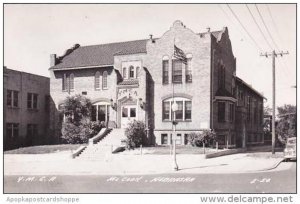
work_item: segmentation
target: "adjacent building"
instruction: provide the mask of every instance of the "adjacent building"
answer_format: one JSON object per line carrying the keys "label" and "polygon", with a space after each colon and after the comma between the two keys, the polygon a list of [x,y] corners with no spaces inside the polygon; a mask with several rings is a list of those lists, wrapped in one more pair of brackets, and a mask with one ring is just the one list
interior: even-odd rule
{"label": "adjacent building", "polygon": [[[52,98],[50,112],[50,131],[58,140],[60,135],[62,118],[59,110],[63,106],[63,102],[68,95],[81,94],[91,99],[93,104],[92,120],[104,121],[110,128],[125,128],[130,121],[135,120],[145,121],[147,134],[147,144],[152,145],[169,145],[172,140],[172,120],[179,122],[176,126],[177,132],[176,138],[178,144],[187,144],[187,136],[192,132],[200,132],[206,129],[215,130],[218,136],[219,146],[238,147],[261,143],[263,139],[262,133],[263,105],[263,96],[242,80],[236,76],[236,59],[233,54],[228,31],[226,27],[219,31],[209,31],[202,33],[196,33],[188,28],[180,21],[176,21],[160,38],[153,38],[151,34],[149,39],[88,46],[81,46],[77,44],[67,50],[63,56],[51,55],[50,80],[50,93]],[[186,59],[182,60],[173,54],[176,49]],[[174,113],[171,109],[172,103],[177,103],[179,109]]]}
{"label": "adjacent building", "polygon": [[44,144],[49,142],[52,140],[48,138],[49,116],[50,86],[50,78],[14,70],[4,67],[4,139],[4,149],[10,149],[25,146],[29,146],[39,144]]}

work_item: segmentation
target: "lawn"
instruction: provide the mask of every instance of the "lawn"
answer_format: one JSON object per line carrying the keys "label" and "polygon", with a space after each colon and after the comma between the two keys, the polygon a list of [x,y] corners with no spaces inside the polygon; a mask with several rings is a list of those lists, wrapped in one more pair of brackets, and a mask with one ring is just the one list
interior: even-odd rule
{"label": "lawn", "polygon": [[62,144],[60,145],[47,145],[37,146],[25,147],[12,150],[5,151],[4,154],[40,154],[55,153],[63,151],[68,151],[75,150],[83,144]]}
{"label": "lawn", "polygon": [[[170,154],[170,146],[157,146],[155,147],[143,147],[142,149],[142,153],[145,154],[152,154],[163,155]],[[195,147],[187,145],[183,145],[185,146],[176,146],[176,153],[179,154],[203,154],[204,152],[202,147]],[[122,153],[124,154],[140,154],[140,148],[136,148],[135,150],[127,150]],[[206,153],[215,151],[215,149],[210,148],[206,148]]]}

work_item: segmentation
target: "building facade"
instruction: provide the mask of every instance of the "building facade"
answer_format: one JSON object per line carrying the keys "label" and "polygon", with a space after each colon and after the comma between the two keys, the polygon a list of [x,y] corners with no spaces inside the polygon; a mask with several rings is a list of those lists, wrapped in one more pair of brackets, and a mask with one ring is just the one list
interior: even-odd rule
{"label": "building facade", "polygon": [[48,139],[49,116],[50,86],[50,79],[46,77],[36,75],[5,68],[4,66],[4,139],[4,149],[10,149],[25,146],[29,146],[39,144],[45,144],[52,140]]}
{"label": "building facade", "polygon": [[[220,145],[235,148],[240,140],[246,140],[246,134],[252,134],[254,127],[247,127],[246,133],[242,135],[237,119],[238,109],[237,87],[239,78],[236,77],[236,60],[232,52],[231,44],[227,27],[215,32],[196,33],[184,26],[182,22],[177,21],[159,38],[154,38],[125,42],[88,46],[75,45],[62,56],[51,55],[50,80],[50,91],[53,102],[50,113],[50,131],[59,138],[61,126],[61,118],[58,112],[65,98],[70,95],[81,94],[91,99],[93,104],[92,120],[104,121],[111,128],[125,128],[130,121],[139,120],[146,122],[147,141],[148,145],[167,145],[172,143],[172,121],[175,119],[177,132],[176,138],[178,144],[187,144],[187,136],[192,132],[200,132],[206,129],[212,129],[216,131]],[[174,49],[178,49],[183,52],[185,57],[184,61],[174,55]],[[252,95],[257,92],[248,85],[246,90]],[[173,103],[178,104],[178,110],[174,113],[171,109]],[[255,94],[259,101],[263,100],[263,95]],[[251,112],[256,111],[262,111],[262,109],[251,109]],[[256,131],[262,131],[262,124]]]}

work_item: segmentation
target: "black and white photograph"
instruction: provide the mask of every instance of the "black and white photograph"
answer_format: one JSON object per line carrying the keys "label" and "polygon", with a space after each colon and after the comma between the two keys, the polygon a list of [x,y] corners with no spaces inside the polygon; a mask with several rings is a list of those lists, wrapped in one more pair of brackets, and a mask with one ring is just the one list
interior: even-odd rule
{"label": "black and white photograph", "polygon": [[[244,202],[255,203],[250,195],[255,194],[272,196],[260,198],[260,203],[293,203],[292,197],[297,193],[297,69],[297,3],[266,3],[162,4],[149,4],[15,3],[3,2],[3,9],[3,158],[3,194],[17,196],[23,194],[37,195],[46,194],[198,194],[197,203],[218,203],[204,195],[224,194],[228,197],[218,202],[230,202],[228,194],[232,195],[232,203]],[[18,202],[12,198],[5,197],[7,203]],[[238,195],[248,196],[241,199]]]}

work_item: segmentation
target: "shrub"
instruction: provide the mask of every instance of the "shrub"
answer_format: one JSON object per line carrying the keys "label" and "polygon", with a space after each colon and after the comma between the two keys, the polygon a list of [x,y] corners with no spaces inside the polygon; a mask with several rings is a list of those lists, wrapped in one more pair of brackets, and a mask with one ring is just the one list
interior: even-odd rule
{"label": "shrub", "polygon": [[89,139],[97,134],[101,129],[103,127],[100,122],[97,122],[91,121],[87,118],[83,118],[79,123],[79,125],[75,124],[70,121],[65,121],[67,122],[63,123],[62,130],[62,137],[61,137],[64,143],[73,144],[78,144],[87,143]]}
{"label": "shrub", "polygon": [[126,139],[125,144],[126,142],[126,148],[129,149],[134,149],[134,148],[139,146],[143,143],[143,139],[146,138],[145,127],[145,126],[144,122],[134,120],[128,124],[128,126],[125,130]]}
{"label": "shrub", "polygon": [[207,145],[207,144],[211,144],[212,142],[216,141],[216,135],[214,131],[208,130],[204,130],[200,133],[198,132],[193,132],[189,134],[188,139],[188,143],[192,145],[193,146],[197,146],[199,147],[203,145],[203,143]]}

